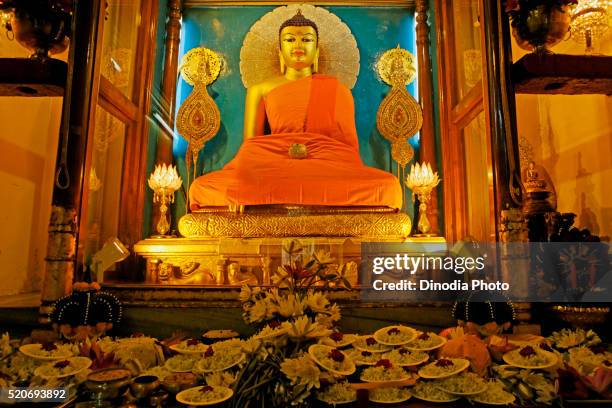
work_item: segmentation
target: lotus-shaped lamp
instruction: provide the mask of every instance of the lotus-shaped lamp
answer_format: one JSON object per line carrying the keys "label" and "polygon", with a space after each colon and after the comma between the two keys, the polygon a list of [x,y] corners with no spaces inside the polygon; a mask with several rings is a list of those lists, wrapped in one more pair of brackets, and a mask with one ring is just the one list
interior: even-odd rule
{"label": "lotus-shaped lamp", "polygon": [[429,232],[431,228],[431,224],[427,218],[427,204],[429,201],[431,192],[441,181],[437,172],[433,172],[430,164],[425,162],[421,164],[417,163],[412,165],[409,173],[406,179],[406,186],[412,190],[413,194],[413,199],[418,195],[419,203],[419,220],[417,225],[421,236],[430,236]]}
{"label": "lotus-shaped lamp", "polygon": [[148,181],[148,185],[154,192],[153,202],[160,202],[160,215],[157,227],[158,237],[165,237],[170,228],[170,224],[167,213],[168,209],[168,204],[174,202],[174,192],[182,186],[182,179],[178,174],[175,166],[163,164],[156,166]]}
{"label": "lotus-shaped lamp", "polygon": [[177,172],[176,167],[171,165],[162,164],[156,166],[148,181],[149,187],[156,192],[162,190],[166,190],[168,194],[172,194],[181,187],[182,181]]}
{"label": "lotus-shaped lamp", "polygon": [[417,163],[412,165],[406,180],[406,185],[418,194],[421,189],[430,191],[439,184],[440,180],[437,172],[433,172],[430,163],[425,163],[421,164]]}

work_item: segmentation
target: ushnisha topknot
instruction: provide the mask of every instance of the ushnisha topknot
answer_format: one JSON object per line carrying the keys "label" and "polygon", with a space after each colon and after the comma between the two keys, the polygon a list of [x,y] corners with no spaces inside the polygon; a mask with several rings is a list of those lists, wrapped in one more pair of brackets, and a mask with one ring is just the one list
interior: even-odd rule
{"label": "ushnisha topknot", "polygon": [[313,27],[315,31],[318,39],[319,35],[318,28],[315,22],[303,16],[303,15],[300,9],[298,9],[297,13],[291,18],[282,23],[279,29],[279,37],[283,28],[291,26],[296,27],[308,26]]}

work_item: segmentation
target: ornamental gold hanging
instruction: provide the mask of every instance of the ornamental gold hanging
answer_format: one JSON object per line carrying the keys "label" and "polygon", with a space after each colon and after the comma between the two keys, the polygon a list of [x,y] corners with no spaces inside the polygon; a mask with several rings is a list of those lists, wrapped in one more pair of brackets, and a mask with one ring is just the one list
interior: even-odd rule
{"label": "ornamental gold hanging", "polygon": [[207,86],[216,80],[221,70],[221,61],[218,55],[213,51],[202,46],[191,50],[182,57],[180,68],[181,75],[186,82],[194,86],[192,93],[184,100],[179,109],[176,122],[177,130],[188,142],[186,154],[186,162],[189,186],[190,168],[193,164],[194,172],[194,180],[196,176],[197,160],[199,152],[204,148],[205,143],[214,137],[220,128],[220,112],[216,104],[207,92]]}
{"label": "ornamental gold hanging", "polygon": [[406,50],[402,49],[398,46],[394,49],[388,50],[382,54],[377,63],[376,68],[381,80],[391,86],[391,90],[381,103],[377,112],[377,127],[382,136],[391,143],[391,156],[398,165],[397,174],[403,184],[406,165],[411,161],[414,155],[414,151],[407,140],[414,135],[421,129],[423,122],[422,108],[405,87],[416,78],[416,69],[413,55]]}
{"label": "ornamental gold hanging", "polygon": [[[377,66],[377,70],[381,79],[392,87],[390,93],[383,99],[377,113],[377,127],[382,136],[393,144],[397,141],[406,140],[418,132],[422,126],[423,120],[422,109],[416,100],[410,94],[404,87],[414,80],[416,75],[416,70],[414,66],[414,57],[407,51],[398,47],[387,51],[380,57]],[[395,149],[398,153],[401,149]]]}
{"label": "ornamental gold hanging", "polygon": [[185,100],[180,107],[177,117],[177,128],[179,132],[189,143],[187,151],[197,156],[197,155],[207,141],[211,139],[218,131],[220,127],[220,113],[216,104],[207,91],[206,86],[202,83],[197,83],[192,92]]}
{"label": "ornamental gold hanging", "polygon": [[395,86],[382,101],[377,113],[377,127],[382,136],[390,142],[393,143],[398,140],[406,140],[411,137],[419,131],[423,122],[422,112],[420,106],[403,86]]}

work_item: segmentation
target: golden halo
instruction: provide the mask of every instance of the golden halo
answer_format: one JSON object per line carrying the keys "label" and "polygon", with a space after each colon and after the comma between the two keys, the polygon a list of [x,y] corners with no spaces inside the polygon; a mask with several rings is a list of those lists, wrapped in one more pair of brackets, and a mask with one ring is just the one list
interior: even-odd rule
{"label": "golden halo", "polygon": [[240,70],[243,83],[246,88],[280,74],[278,55],[279,29],[282,23],[295,15],[299,8],[303,15],[317,24],[320,38],[319,72],[336,78],[350,89],[354,87],[359,71],[360,56],[356,41],[348,26],[335,15],[323,8],[305,4],[298,4],[279,7],[264,15],[261,19],[254,23],[244,40],[240,55]]}
{"label": "golden halo", "polygon": [[388,50],[379,58],[377,65],[377,70],[382,80],[390,86],[396,85],[407,85],[415,79],[416,75],[416,66],[413,54],[404,49],[401,49],[398,44],[397,48]]}
{"label": "golden halo", "polygon": [[204,47],[198,47],[192,49],[182,57],[179,69],[184,80],[189,84],[193,86],[197,83],[204,83],[205,85],[209,85],[217,79],[221,69],[221,61],[216,52]]}

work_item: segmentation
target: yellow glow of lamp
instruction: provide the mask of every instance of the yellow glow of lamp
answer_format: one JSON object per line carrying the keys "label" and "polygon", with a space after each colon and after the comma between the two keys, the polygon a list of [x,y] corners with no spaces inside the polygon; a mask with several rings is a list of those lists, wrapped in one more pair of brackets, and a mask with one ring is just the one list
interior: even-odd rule
{"label": "yellow glow of lamp", "polygon": [[575,41],[585,46],[587,55],[593,53],[594,49],[593,44],[601,40],[606,35],[609,28],[609,21],[612,10],[612,3],[605,0],[580,0],[577,5],[572,11],[572,14],[570,26],[571,38]]}
{"label": "yellow glow of lamp", "polygon": [[7,32],[7,36],[8,35],[8,31],[10,31],[10,21],[12,17],[12,12],[11,12],[7,10],[0,10],[0,27],[4,27]]}
{"label": "yellow glow of lamp", "polygon": [[153,237],[160,238],[166,237],[170,227],[168,211],[168,204],[174,203],[174,194],[182,185],[182,180],[178,174],[175,166],[163,164],[156,166],[148,181],[148,185],[154,192],[153,203],[159,202],[160,206],[160,213],[158,222],[156,228],[159,235]]}
{"label": "yellow glow of lamp", "polygon": [[431,192],[441,181],[437,172],[433,172],[430,164],[425,162],[421,164],[417,163],[412,165],[409,173],[406,179],[406,186],[412,190],[413,200],[417,195],[419,202],[419,217],[417,226],[420,233],[418,236],[431,236],[434,234],[430,234],[431,226],[426,214],[427,208],[427,204],[429,201]]}

